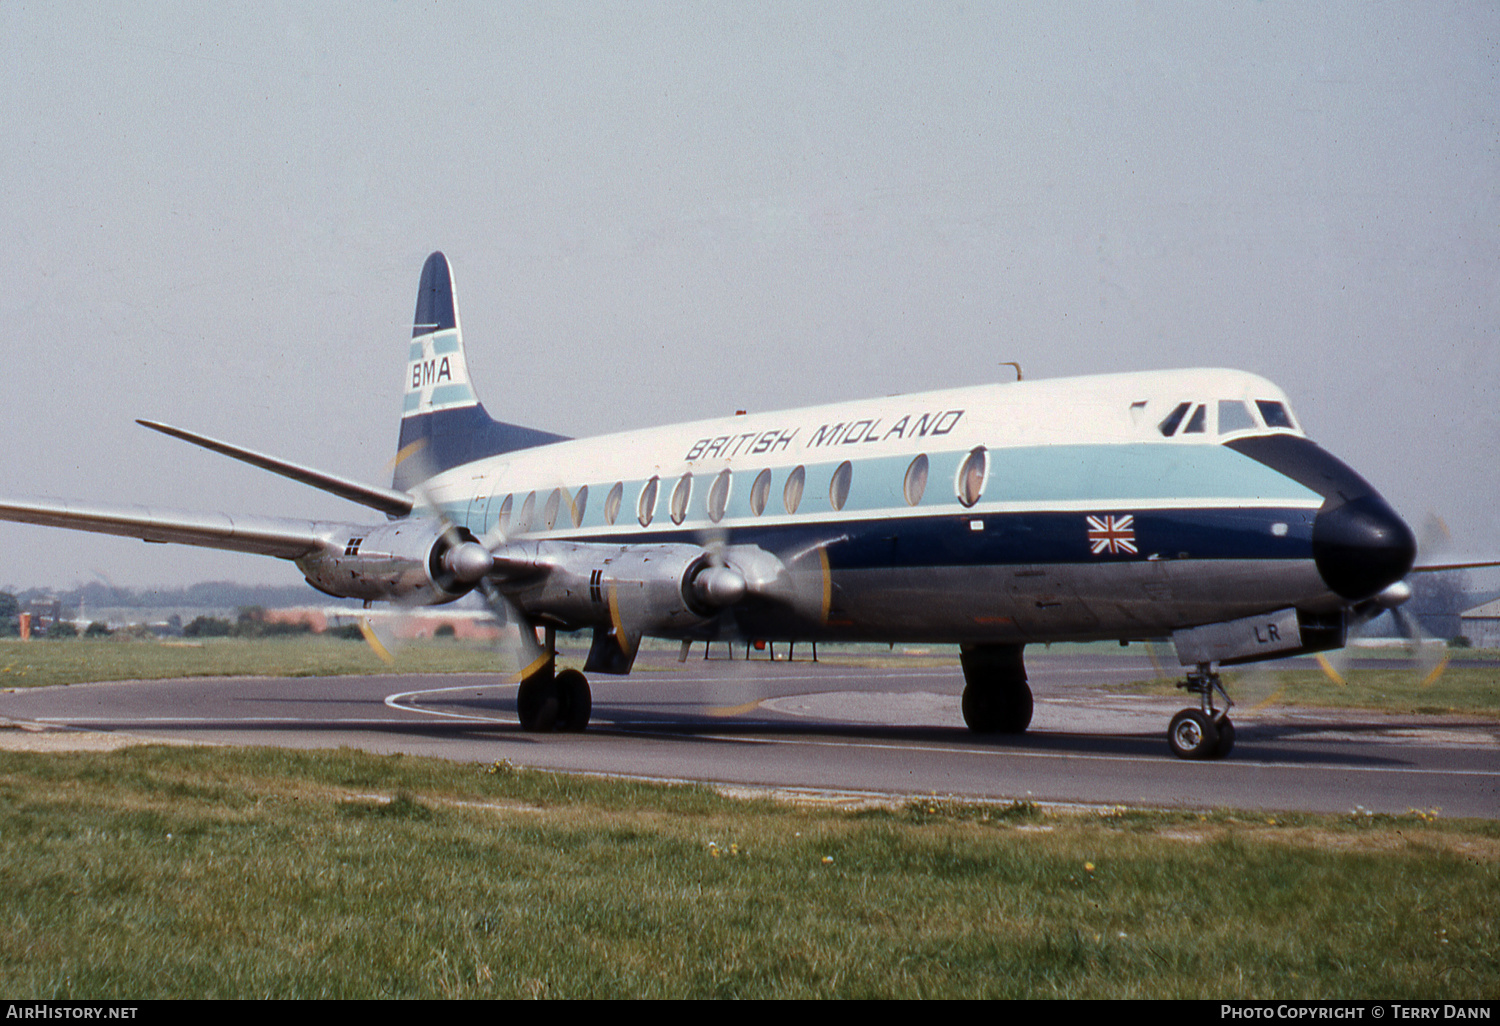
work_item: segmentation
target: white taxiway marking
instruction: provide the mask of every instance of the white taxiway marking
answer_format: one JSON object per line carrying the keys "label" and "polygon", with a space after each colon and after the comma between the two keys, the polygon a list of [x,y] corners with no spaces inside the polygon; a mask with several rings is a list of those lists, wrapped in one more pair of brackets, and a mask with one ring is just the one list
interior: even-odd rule
{"label": "white taxiway marking", "polygon": [[[971,748],[961,744],[939,745],[869,741],[841,741],[824,739],[748,737],[734,735],[704,734],[701,738],[729,743],[775,745],[836,749],[896,750],[910,752],[952,753],[991,758],[1012,757],[1118,762],[1138,762],[1137,756],[1098,755],[1072,752],[1063,754],[1012,748]],[[494,686],[478,688],[472,685],[392,693],[385,698],[384,704],[393,709],[449,718],[516,725],[516,719],[422,708],[404,703],[417,697],[455,692],[490,691]],[[1377,767],[1340,764],[1330,764],[1319,769],[1350,772],[1500,778],[1500,771]],[[1273,762],[1235,760],[1230,763],[1193,763],[1194,767],[1210,768],[1214,767],[1251,766],[1268,769],[1300,769]],[[669,726],[674,722],[662,720],[609,728],[622,733],[650,733],[653,726]],[[691,679],[672,678],[683,683],[693,683]],[[720,678],[707,678],[704,682],[717,682]]]}

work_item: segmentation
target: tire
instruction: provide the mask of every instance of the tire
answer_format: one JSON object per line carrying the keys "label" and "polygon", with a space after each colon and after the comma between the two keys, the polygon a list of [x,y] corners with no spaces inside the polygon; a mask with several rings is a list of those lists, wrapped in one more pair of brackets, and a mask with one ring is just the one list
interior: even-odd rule
{"label": "tire", "polygon": [[1188,760],[1203,760],[1215,757],[1219,741],[1218,731],[1212,719],[1200,710],[1190,708],[1179,711],[1170,722],[1168,733],[1169,746],[1177,757]]}
{"label": "tire", "polygon": [[1226,715],[1217,722],[1218,740],[1212,755],[1212,759],[1221,759],[1227,757],[1233,749],[1235,742],[1235,728]]}
{"label": "tire", "polygon": [[517,712],[523,732],[536,733],[552,732],[556,729],[560,711],[559,692],[555,685],[555,677],[549,672],[535,674],[522,681],[517,692]]}
{"label": "tire", "polygon": [[591,716],[591,691],[585,675],[578,670],[569,668],[557,675],[554,682],[559,708],[556,727],[558,731],[577,733],[586,730]]}
{"label": "tire", "polygon": [[981,685],[971,683],[965,687],[962,699],[962,709],[966,724],[973,733],[1021,734],[1025,732],[1032,718],[1034,706],[1032,693],[1025,682]]}

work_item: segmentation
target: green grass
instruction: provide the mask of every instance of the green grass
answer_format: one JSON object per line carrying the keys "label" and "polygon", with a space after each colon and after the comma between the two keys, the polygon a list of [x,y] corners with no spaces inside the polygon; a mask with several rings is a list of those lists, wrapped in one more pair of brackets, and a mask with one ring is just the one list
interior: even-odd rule
{"label": "green grass", "polygon": [[[1485,665],[1448,665],[1430,682],[1423,682],[1435,667],[1414,667],[1397,670],[1362,665],[1358,659],[1338,669],[1339,682],[1319,669],[1276,670],[1228,669],[1222,675],[1233,700],[1242,708],[1269,705],[1370,709],[1413,714],[1460,714],[1500,719],[1500,659],[1493,658]],[[1184,694],[1171,679],[1139,681],[1121,690],[1145,694]],[[1495,655],[1454,651],[1455,662]]]}
{"label": "green grass", "polygon": [[401,646],[391,664],[382,661],[362,640],[352,641],[317,635],[282,639],[211,639],[169,642],[122,639],[0,640],[0,687],[30,687],[108,680],[156,679],[195,676],[316,676],[428,672],[497,672],[500,660],[492,647],[453,641],[424,641]]}
{"label": "green grass", "polygon": [[1053,815],[1028,804],[988,808],[936,800],[861,812],[797,809],[723,798],[701,787],[667,787],[346,751],[316,753],[145,747],[104,754],[0,754],[0,990],[14,998],[290,997],[1033,997],[1452,998],[1493,996],[1500,987],[1500,824],[1440,821],[1431,815],[1330,817],[1128,812]]}

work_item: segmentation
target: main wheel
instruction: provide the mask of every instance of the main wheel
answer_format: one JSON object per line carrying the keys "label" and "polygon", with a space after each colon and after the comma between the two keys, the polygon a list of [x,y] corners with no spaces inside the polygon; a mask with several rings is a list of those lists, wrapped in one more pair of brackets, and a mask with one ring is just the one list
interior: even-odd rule
{"label": "main wheel", "polygon": [[556,729],[565,732],[583,732],[587,727],[591,714],[591,691],[586,678],[582,672],[570,668],[558,673],[554,681],[554,686],[557,693],[559,712],[556,723]]}
{"label": "main wheel", "polygon": [[1029,725],[1033,711],[1033,697],[1027,682],[1021,645],[985,645],[961,646],[960,659],[966,683],[962,699],[962,709],[966,724],[975,733],[1023,733]]}
{"label": "main wheel", "polygon": [[966,724],[974,733],[1024,733],[1029,725],[1033,712],[1033,697],[1028,685],[1024,682],[1013,682],[966,685],[962,698],[962,710]]}
{"label": "main wheel", "polygon": [[517,713],[523,731],[534,733],[549,732],[557,729],[559,716],[562,711],[559,690],[556,686],[556,679],[549,667],[547,671],[534,674],[521,682],[517,695]]}
{"label": "main wheel", "polygon": [[1215,757],[1219,743],[1219,734],[1213,720],[1199,709],[1187,708],[1175,715],[1169,725],[1168,740],[1173,753],[1180,758],[1191,760],[1201,760]]}

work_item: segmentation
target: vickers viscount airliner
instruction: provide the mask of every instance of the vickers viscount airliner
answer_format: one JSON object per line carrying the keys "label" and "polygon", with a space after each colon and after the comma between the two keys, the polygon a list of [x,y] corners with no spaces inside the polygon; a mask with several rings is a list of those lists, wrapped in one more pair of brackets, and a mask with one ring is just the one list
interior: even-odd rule
{"label": "vickers viscount airliner", "polygon": [[1341,647],[1352,624],[1405,601],[1417,549],[1412,531],[1364,478],[1306,438],[1285,394],[1268,379],[1234,370],[1204,369],[997,383],[772,413],[749,414],[581,440],[493,420],[469,379],[449,263],[434,252],[421,273],[392,487],[368,485],[163,424],[145,425],[385,513],[375,523],[335,523],[110,507],[52,500],[0,502],[0,519],[271,555],[293,561],[313,587],[332,596],[407,604],[446,604],[478,588],[516,640],[519,722],[526,731],[583,730],[592,713],[585,672],[556,669],[556,633],[592,631],[587,673],[628,674],[642,638],[717,640],[918,642],[957,645],[964,676],[963,717],[975,733],[1023,733],[1033,714],[1022,651],[1028,643],[1171,638],[1199,705],[1178,712],[1167,729],[1171,749],[1183,758],[1222,758],[1235,743],[1219,666]]}

